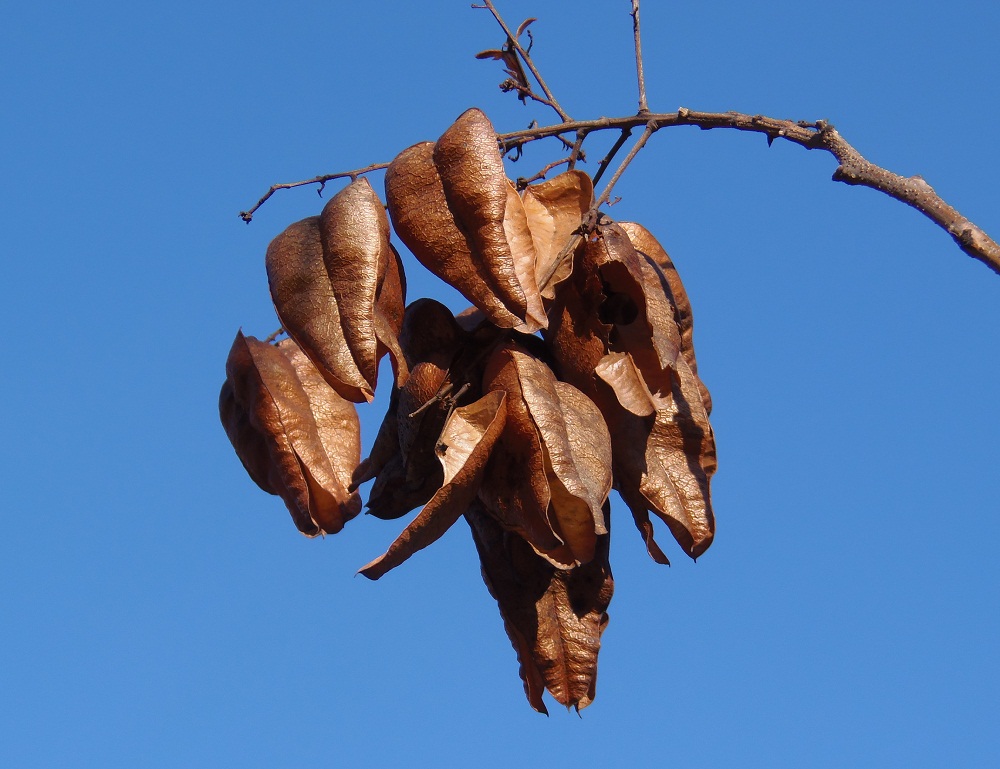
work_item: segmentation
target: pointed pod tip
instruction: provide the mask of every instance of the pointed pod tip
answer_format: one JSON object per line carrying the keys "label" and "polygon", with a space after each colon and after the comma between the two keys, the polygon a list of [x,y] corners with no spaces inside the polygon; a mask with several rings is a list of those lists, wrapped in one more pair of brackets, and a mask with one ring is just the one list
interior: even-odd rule
{"label": "pointed pod tip", "polygon": [[714,533],[708,534],[708,536],[693,543],[690,549],[687,551],[692,560],[696,562],[699,557],[704,554],[714,541]]}
{"label": "pointed pod tip", "polygon": [[366,577],[369,581],[377,581],[383,574],[375,568],[376,564],[379,559],[376,560],[359,569],[355,574],[355,578],[359,575]]}

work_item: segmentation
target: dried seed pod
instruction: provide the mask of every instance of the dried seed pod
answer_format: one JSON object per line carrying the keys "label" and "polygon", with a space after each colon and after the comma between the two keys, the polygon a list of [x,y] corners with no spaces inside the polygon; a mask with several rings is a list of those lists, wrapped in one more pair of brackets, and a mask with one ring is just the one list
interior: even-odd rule
{"label": "dried seed pod", "polygon": [[412,146],[396,157],[387,169],[385,181],[389,213],[396,232],[421,263],[438,276],[456,288],[501,328],[519,328],[530,333],[545,326],[546,320],[535,278],[534,246],[521,200],[506,178],[493,127],[483,113],[473,108],[462,115],[434,144],[427,142]]}
{"label": "dried seed pod", "polygon": [[597,662],[601,636],[608,622],[607,609],[613,594],[613,581],[608,556],[609,534],[598,536],[594,557],[587,564],[568,570],[558,569],[535,553],[520,536],[504,530],[478,503],[470,506],[465,516],[471,528],[481,562],[483,579],[498,604],[505,628],[520,662],[520,673],[529,703],[537,712],[548,713],[541,695],[546,688],[560,704],[582,710],[593,701],[596,691]]}
{"label": "dried seed pod", "polygon": [[509,308],[499,295],[505,293],[498,288],[487,265],[474,258],[468,241],[456,223],[447,203],[440,177],[433,161],[434,143],[426,142],[411,147],[401,153],[391,162],[385,177],[385,187],[390,216],[394,230],[418,260],[433,273],[457,289],[474,304],[485,312],[497,326],[509,328],[518,325],[526,309],[525,301],[514,301]]}
{"label": "dried seed pod", "polygon": [[381,518],[396,518],[427,502],[442,483],[441,467],[435,452],[439,436],[452,407],[448,375],[452,362],[468,341],[468,335],[461,329],[448,309],[436,301],[422,298],[406,308],[400,336],[400,343],[410,369],[410,375],[403,386],[394,390],[389,408],[369,457],[359,467],[353,482],[358,485],[374,477],[376,481],[369,494],[368,513]]}
{"label": "dried seed pod", "polygon": [[557,265],[557,260],[590,210],[593,200],[593,185],[589,175],[572,169],[544,182],[526,187],[521,194],[528,225],[534,243],[536,259],[535,264],[536,281],[544,298],[551,301],[555,295],[555,287],[572,273],[573,260],[570,254]]}
{"label": "dried seed pod", "polygon": [[665,293],[654,268],[638,256],[624,231],[614,223],[599,227],[595,237],[588,241],[583,250],[583,269],[599,274],[603,284],[605,299],[597,310],[597,317],[610,327],[607,339],[609,351],[628,353],[635,362],[651,392],[670,392],[670,372],[679,353],[680,341],[671,301]]}
{"label": "dried seed pod", "polygon": [[374,395],[379,357],[390,350],[398,381],[406,380],[406,369],[397,341],[402,312],[404,285],[399,257],[389,243],[389,226],[382,205],[366,180],[360,177],[329,200],[320,217],[307,218],[289,227],[270,244],[265,261],[274,305],[286,331],[312,359],[328,383],[344,397],[356,402],[370,401]]}
{"label": "dried seed pod", "polygon": [[[611,447],[609,434],[597,407],[583,394],[569,384],[558,382],[547,365],[515,346],[497,351],[486,368],[486,387],[508,393],[508,423],[487,473],[480,499],[504,526],[521,534],[543,556],[559,567],[570,567],[592,560],[597,536],[607,532],[601,508],[611,487]],[[511,463],[520,457],[520,466]]]}
{"label": "dried seed pod", "polygon": [[710,495],[710,480],[717,467],[714,437],[695,376],[683,358],[678,361],[677,376],[670,401],[657,410],[654,417],[641,418],[624,411],[610,424],[615,455],[616,486],[632,511],[652,557],[661,562],[667,560],[653,539],[646,511],[652,511],[668,525],[674,537],[688,555],[695,559],[709,547],[714,537],[715,524]]}
{"label": "dried seed pod", "polygon": [[389,241],[390,227],[383,205],[365,177],[359,177],[331,198],[321,213],[320,224],[324,261],[328,277],[339,312],[346,343],[363,378],[374,389],[377,379],[379,358],[387,351],[395,348],[394,361],[399,358],[397,338],[402,320],[403,300],[399,258]]}
{"label": "dried seed pod", "polygon": [[283,498],[298,529],[309,536],[337,532],[361,510],[360,497],[347,491],[351,473],[360,459],[360,429],[354,407],[334,392],[291,339],[274,346],[239,333],[235,339],[226,364],[227,378],[220,394],[220,414],[224,427],[249,474],[262,489]]}
{"label": "dried seed pod", "polygon": [[694,558],[710,546],[715,528],[709,493],[709,480],[716,467],[714,441],[698,381],[680,351],[680,338],[667,289],[650,264],[623,243],[622,229],[602,227],[596,239],[585,247],[575,277],[559,292],[546,338],[547,344],[558,364],[560,375],[588,395],[599,407],[611,431],[615,485],[633,513],[651,556],[664,564],[667,560],[653,538],[649,510],[664,520],[685,551]]}
{"label": "dried seed pod", "polygon": [[[680,337],[680,349],[693,373],[697,376],[698,371],[693,342],[693,316],[689,298],[676,268],[671,258],[662,246],[647,229],[636,223],[623,222],[619,224],[629,238],[638,254],[657,266],[668,286],[675,312],[675,319]],[[706,410],[710,415],[712,408],[711,398],[707,388],[699,378],[699,387]]]}

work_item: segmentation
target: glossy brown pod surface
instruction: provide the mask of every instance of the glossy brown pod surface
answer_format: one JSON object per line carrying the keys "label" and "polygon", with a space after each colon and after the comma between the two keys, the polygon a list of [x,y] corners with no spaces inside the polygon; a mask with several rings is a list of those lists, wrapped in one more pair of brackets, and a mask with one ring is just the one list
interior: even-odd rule
{"label": "glossy brown pod surface", "polygon": [[360,457],[360,430],[354,407],[330,388],[309,360],[290,339],[274,346],[239,333],[235,339],[226,364],[227,378],[220,394],[220,415],[228,436],[247,471],[263,490],[281,496],[300,531],[310,536],[341,531],[345,522],[360,512],[360,497],[347,491],[351,474]]}

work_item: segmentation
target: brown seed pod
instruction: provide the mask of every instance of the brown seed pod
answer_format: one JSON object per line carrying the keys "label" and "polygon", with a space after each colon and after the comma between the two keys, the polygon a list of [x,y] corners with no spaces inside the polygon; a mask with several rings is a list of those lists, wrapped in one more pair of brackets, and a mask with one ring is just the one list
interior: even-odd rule
{"label": "brown seed pod", "polygon": [[424,266],[461,292],[497,326],[534,332],[547,322],[535,278],[535,250],[522,201],[506,178],[493,127],[482,112],[473,108],[462,115],[434,144],[427,142],[410,147],[395,158],[387,169],[385,183],[389,213],[396,233]]}
{"label": "brown seed pod", "polygon": [[680,336],[667,287],[647,261],[636,254],[620,228],[603,226],[582,252],[579,269],[559,293],[546,338],[562,377],[582,390],[599,406],[612,435],[615,486],[631,509],[653,559],[666,564],[667,559],[653,538],[650,510],[666,522],[683,550],[695,558],[710,545],[715,531],[708,484],[716,466],[714,440],[698,381],[680,351]]}
{"label": "brown seed pod", "polygon": [[282,497],[298,529],[309,536],[340,531],[345,522],[360,512],[361,498],[347,490],[351,474],[360,457],[360,429],[354,407],[331,389],[291,339],[274,346],[239,333],[235,339],[226,364],[227,378],[220,394],[220,415],[227,433],[248,473],[263,490]]}
{"label": "brown seed pod", "polygon": [[560,704],[582,710],[595,698],[598,653],[602,634],[608,623],[607,610],[614,588],[608,556],[609,534],[598,536],[594,556],[588,563],[568,570],[559,569],[535,553],[521,537],[504,529],[479,503],[472,504],[466,514],[480,558],[483,578],[490,592],[497,601],[505,628],[520,662],[520,673],[529,703],[537,712],[548,713],[541,696],[546,688]]}
{"label": "brown seed pod", "polygon": [[405,380],[406,369],[397,341],[401,323],[404,285],[399,257],[389,243],[389,225],[381,203],[364,177],[349,184],[328,202],[320,217],[307,218],[289,227],[269,245],[266,262],[272,297],[281,322],[288,333],[312,359],[328,383],[344,397],[355,402],[371,401],[376,384],[378,360],[390,350],[399,381]]}

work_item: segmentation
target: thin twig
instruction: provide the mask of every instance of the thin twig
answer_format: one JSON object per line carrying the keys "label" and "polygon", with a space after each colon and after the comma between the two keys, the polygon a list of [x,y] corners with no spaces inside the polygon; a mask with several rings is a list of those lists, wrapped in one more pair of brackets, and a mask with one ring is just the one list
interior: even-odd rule
{"label": "thin twig", "polygon": [[247,223],[251,222],[254,214],[277,190],[289,189],[312,184],[320,184],[318,193],[321,194],[327,182],[336,179],[349,177],[353,180],[361,175],[387,168],[389,163],[376,163],[363,168],[350,171],[318,176],[314,178],[297,182],[276,184],[271,186],[264,196],[249,210],[240,212],[240,217]]}
{"label": "thin twig", "polygon": [[610,200],[611,191],[624,172],[658,127],[655,121],[649,120],[643,133],[632,147],[628,154],[623,160],[608,183],[600,197],[596,200],[591,209],[593,215],[599,208],[602,205]]}
{"label": "thin twig", "polygon": [[490,11],[507,36],[509,45],[516,51],[529,69],[541,88],[550,105],[564,122],[568,122],[572,119],[562,108],[540,74],[529,54],[519,43],[493,4],[492,0],[483,0],[483,6],[472,5],[476,8],[484,8]]}
{"label": "thin twig", "polygon": [[576,139],[571,150],[570,159],[568,166],[568,170],[574,170],[577,160],[586,162],[586,156],[582,149],[582,145],[588,134],[586,130],[581,129],[577,131]]}
{"label": "thin twig", "polygon": [[270,335],[263,341],[268,344],[274,342],[281,334],[285,333],[285,329],[282,327],[280,327]]}
{"label": "thin twig", "polygon": [[642,115],[648,113],[642,53],[641,48],[640,23],[639,12],[639,0],[632,0],[632,9],[631,14],[633,21],[634,43],[639,96],[639,114]]}
{"label": "thin twig", "polygon": [[530,177],[519,177],[516,181],[515,185],[518,191],[521,191],[534,182],[545,178],[549,171],[563,164],[567,164],[572,160],[572,156],[568,156],[552,162],[543,167],[540,171]]}
{"label": "thin twig", "polygon": [[412,419],[424,412],[434,404],[443,401],[453,389],[453,383],[449,381],[445,381],[440,387],[436,393],[416,410],[407,415]]}
{"label": "thin twig", "polygon": [[594,186],[598,183],[606,170],[617,153],[626,142],[631,135],[632,131],[632,127],[625,127],[622,131],[618,139],[600,163],[597,171],[593,178]]}

